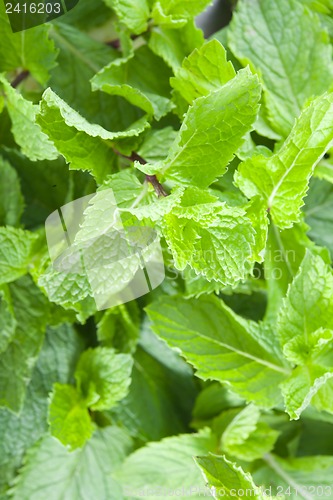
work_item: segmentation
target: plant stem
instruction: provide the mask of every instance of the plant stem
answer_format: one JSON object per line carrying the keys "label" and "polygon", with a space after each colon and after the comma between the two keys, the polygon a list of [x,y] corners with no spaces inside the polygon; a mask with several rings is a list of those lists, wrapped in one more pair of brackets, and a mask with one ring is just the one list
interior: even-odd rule
{"label": "plant stem", "polygon": [[13,80],[11,84],[13,88],[17,88],[18,85],[22,82],[28,77],[30,73],[28,70],[25,70],[23,71],[17,75],[15,79]]}
{"label": "plant stem", "polygon": [[[150,175],[146,174],[145,177],[146,181],[150,183],[153,186],[156,193],[160,198],[162,196],[165,197],[167,196],[167,194],[155,175]],[[132,152],[130,156],[125,155],[114,149],[114,151],[116,154],[133,162],[136,161],[143,165],[147,164],[147,161],[140,156],[140,155],[135,152]]]}

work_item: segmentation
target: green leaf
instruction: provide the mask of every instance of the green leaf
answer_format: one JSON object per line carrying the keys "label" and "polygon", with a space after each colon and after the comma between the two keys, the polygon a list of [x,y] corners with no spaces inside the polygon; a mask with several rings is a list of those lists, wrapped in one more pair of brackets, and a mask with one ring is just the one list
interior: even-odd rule
{"label": "green leaf", "polygon": [[22,197],[20,184],[18,176],[16,172],[8,162],[0,156],[0,225],[5,225],[18,226],[23,210],[23,197]]}
{"label": "green leaf", "polygon": [[[143,115],[142,111],[132,106],[121,97],[108,95],[102,92],[92,92],[90,80],[97,72],[112,61],[119,57],[119,52],[107,45],[94,39],[70,24],[52,23],[52,36],[59,51],[58,59],[58,66],[52,70],[49,84],[53,91],[90,122],[98,123],[106,129],[114,131],[125,130]],[[84,0],[80,0],[80,4],[63,18],[69,21],[70,15],[78,10],[84,4]],[[95,1],[93,14],[90,18],[96,19],[96,10],[97,6]],[[85,0],[86,5],[89,9],[89,1]],[[75,92],[73,92],[73,84],[75,80]],[[101,22],[105,22],[105,17]]]}
{"label": "green leaf", "polygon": [[43,500],[48,497],[54,499],[62,498],[67,500],[77,498],[84,500],[95,498],[106,498],[112,500],[122,500],[123,498],[120,486],[116,483],[111,474],[122,462],[131,449],[132,444],[127,434],[118,427],[107,427],[96,432],[90,441],[81,449],[70,452],[56,440],[47,436],[40,442],[28,451],[22,471],[16,480],[11,493],[13,499],[24,499],[33,498],[37,500]]}
{"label": "green leaf", "polygon": [[31,102],[23,98],[9,83],[6,78],[0,75],[0,83],[4,88],[6,99],[6,104],[12,124],[11,130],[16,142],[21,148],[22,153],[28,157],[31,161],[42,160],[52,160],[58,158],[58,153],[53,144],[49,140],[47,136],[41,130],[36,121],[36,116],[39,108]]}
{"label": "green leaf", "polygon": [[292,457],[284,459],[275,455],[268,454],[265,458],[266,463],[253,474],[256,484],[262,485],[266,488],[271,488],[272,494],[285,493],[286,497],[291,500],[296,500],[302,498],[307,500],[320,497],[315,492],[321,492],[321,487],[325,490],[325,486],[331,486],[331,475],[333,468],[333,458],[329,456]]}
{"label": "green leaf", "polygon": [[48,305],[46,299],[41,293],[33,284],[30,278],[25,277],[10,285],[10,299],[13,310],[13,315],[17,323],[14,335],[12,332],[10,340],[5,350],[0,355],[0,406],[6,406],[15,412],[19,412],[23,404],[26,393],[26,387],[31,377],[33,368],[38,356],[44,337],[48,315]]}
{"label": "green leaf", "polygon": [[248,461],[252,461],[261,458],[273,448],[279,434],[280,433],[272,429],[264,422],[260,422],[260,411],[255,405],[248,405],[235,416],[227,426],[222,435],[221,442],[221,447],[222,451],[239,459]]}
{"label": "green leaf", "polygon": [[48,428],[47,419],[48,394],[52,389],[53,383],[57,381],[64,383],[68,382],[72,376],[73,367],[79,354],[83,347],[83,343],[73,326],[67,324],[52,328],[48,328],[44,342],[37,362],[34,368],[31,380],[27,388],[27,393],[22,410],[19,415],[15,414],[7,408],[0,408],[0,495],[2,492],[2,488],[6,486],[16,474],[17,470],[21,465],[22,458],[26,450],[34,444],[44,435]]}
{"label": "green leaf", "polygon": [[278,321],[278,334],[283,346],[290,340],[302,336],[306,342],[309,335],[315,332],[319,329],[333,329],[333,274],[332,270],[323,260],[320,256],[312,255],[308,250],[306,255],[295,278],[288,290],[287,296],[280,311]]}
{"label": "green leaf", "polygon": [[261,75],[265,92],[265,100],[268,110],[268,116],[274,130],[283,136],[287,136],[304,105],[309,98],[320,95],[330,88],[333,74],[332,51],[327,33],[323,29],[317,16],[294,0],[269,0],[263,3],[259,0],[242,0],[239,4],[229,31],[229,44],[234,54],[244,65],[249,64]]}
{"label": "green leaf", "polygon": [[310,184],[310,188],[306,200],[306,204],[304,208],[306,222],[310,227],[308,233],[309,237],[319,245],[324,246],[328,248],[332,257],[333,257],[333,220],[332,216],[333,202],[333,185],[323,180],[313,179]]}
{"label": "green leaf", "polygon": [[70,168],[74,170],[87,170],[93,174],[100,183],[108,173],[111,173],[115,155],[112,149],[112,145],[111,141],[124,137],[136,136],[143,131],[147,124],[145,118],[137,122],[132,128],[127,131],[119,132],[111,132],[96,124],[91,124],[54,93],[51,89],[47,89],[43,94],[43,98],[40,104],[40,111],[36,118],[37,122],[53,142],[58,150],[70,164]]}
{"label": "green leaf", "polygon": [[185,2],[181,0],[159,0],[158,4],[166,16],[170,16],[176,19],[185,19],[194,17],[206,8],[211,2],[211,0],[189,0]]}
{"label": "green leaf", "polygon": [[217,90],[224,85],[230,80],[236,76],[232,63],[227,61],[226,52],[223,46],[215,39],[204,44],[200,48],[193,51],[188,58],[183,59],[182,67],[176,70],[175,76],[170,79],[171,86],[191,105],[195,99],[199,97],[208,95],[212,91]]}
{"label": "green leaf", "polygon": [[248,401],[255,401],[261,406],[272,407],[280,401],[280,392],[277,384],[283,381],[290,372],[284,365],[279,354],[272,345],[265,345],[264,337],[257,324],[246,320],[234,314],[222,301],[215,298],[206,296],[196,300],[185,300],[179,297],[164,297],[148,306],[147,311],[152,323],[152,329],[172,347],[180,349],[183,355],[197,370],[197,376],[205,380],[216,380],[230,385],[235,392]]}
{"label": "green leaf", "polygon": [[111,412],[112,421],[116,421],[119,425],[123,425],[141,442],[158,441],[167,436],[175,435],[186,432],[190,419],[196,393],[195,380],[191,369],[180,356],[173,351],[163,342],[152,333],[145,321],[141,334],[140,342],[135,354],[132,375],[132,380],[128,394]]}
{"label": "green leaf", "polygon": [[[251,74],[249,70],[242,70],[236,77],[218,90],[212,92],[208,95],[197,99],[186,115],[177,138],[164,162],[158,163],[154,168],[153,173],[158,172],[164,177],[177,183],[185,185],[192,185],[204,188],[210,185],[218,177],[225,173],[227,164],[233,159],[235,151],[242,145],[244,135],[251,129],[257,115],[260,96],[260,86],[256,77]],[[140,169],[147,173],[151,173],[145,165]]]}
{"label": "green leaf", "polygon": [[245,473],[241,467],[230,461],[224,456],[219,456],[211,454],[207,456],[200,456],[195,458],[195,461],[201,470],[204,478],[211,488],[214,493],[214,498],[232,498],[238,492],[250,491],[251,497],[257,500],[263,500],[265,497],[260,492],[249,473]]}
{"label": "green leaf", "polygon": [[150,496],[152,500],[157,500],[160,496],[157,488],[162,488],[173,491],[179,488],[180,492],[178,496],[181,500],[187,498],[187,494],[181,494],[180,487],[187,491],[191,490],[191,498],[197,500],[203,496],[199,494],[205,489],[205,483],[193,460],[193,456],[206,453],[214,449],[216,442],[208,429],[204,429],[199,434],[181,435],[167,438],[159,442],[153,442],[135,452],[126,459],[120,469],[116,473],[116,478],[123,485],[125,497],[136,498],[140,491],[147,488],[153,492]]}
{"label": "green leaf", "polygon": [[[319,256],[315,256],[307,252],[299,271],[288,290],[287,296],[283,303],[278,319],[277,328],[281,343],[284,347],[284,353],[289,360],[298,366],[293,372],[290,378],[284,383],[282,388],[285,400],[286,409],[292,418],[297,419],[318,392],[333,375],[330,362],[326,367],[325,355],[332,352],[331,345],[333,324],[332,320],[333,306],[333,274],[331,269]],[[325,406],[328,411],[333,411],[332,405],[328,399]]]}
{"label": "green leaf", "polygon": [[51,396],[49,410],[48,419],[50,426],[51,435],[57,438],[63,444],[70,447],[72,450],[83,446],[87,440],[89,440],[93,432],[93,427],[88,410],[75,388],[70,385],[55,384],[53,388],[53,392]]}
{"label": "green leaf", "polygon": [[91,288],[86,275],[56,271],[51,265],[46,271],[40,274],[37,280],[38,285],[48,298],[50,302],[53,302],[67,310],[73,310],[77,312],[77,317],[80,322],[84,322],[87,318],[96,312],[96,304],[92,296]]}
{"label": "green leaf", "polygon": [[0,353],[4,352],[13,338],[15,334],[17,323],[14,316],[9,291],[7,287],[3,287],[0,290],[0,347]]}
{"label": "green leaf", "polygon": [[31,232],[20,229],[9,227],[0,227],[0,284],[8,283],[17,279],[26,274],[33,255],[34,245],[38,239],[38,235]]}
{"label": "green leaf", "polygon": [[150,14],[149,4],[148,0],[104,0],[107,5],[113,9],[116,13],[120,21],[127,26],[128,29],[135,34],[140,34],[147,30],[148,24],[149,12]]}
{"label": "green leaf", "polygon": [[[128,59],[118,60],[112,62],[95,75],[91,81],[93,90],[101,90],[109,94],[122,96],[132,104],[141,108],[149,115],[154,117],[158,120],[172,110],[172,104],[170,100],[170,92],[169,79],[172,73],[161,58],[157,56],[146,46],[142,46],[137,50]],[[153,67],[154,69],[153,74],[148,70]]]}
{"label": "green leaf", "polygon": [[148,43],[149,47],[155,54],[159,56],[175,71],[180,67],[185,57],[189,55],[195,48],[199,48],[204,42],[203,32],[197,28],[193,20],[188,20],[185,24],[175,30],[172,26],[164,25],[152,26],[151,33]]}
{"label": "green leaf", "polygon": [[113,349],[105,347],[98,347],[94,349],[89,349],[83,353],[78,363],[75,374],[79,393],[85,401],[85,404],[93,410],[105,410],[110,408],[115,405],[118,401],[125,397],[128,392],[133,361],[130,355],[124,354],[116,354]]}
{"label": "green leaf", "polygon": [[183,270],[189,265],[198,275],[200,274],[210,281],[212,280],[223,285],[234,285],[240,280],[245,278],[252,268],[252,248],[254,244],[254,231],[244,210],[240,208],[229,207],[224,203],[218,202],[216,198],[203,191],[193,188],[188,188],[182,198],[181,203],[172,210],[170,214],[165,216],[163,222],[163,234],[172,253],[176,269]]}
{"label": "green leaf", "polygon": [[53,43],[48,36],[50,27],[48,25],[40,26],[24,31],[16,33],[12,32],[9,21],[8,16],[5,11],[5,4],[1,1],[0,8],[0,29],[2,40],[0,50],[0,72],[6,72],[13,71],[19,68],[29,70],[33,77],[42,85],[46,85],[49,78],[49,72],[56,64],[56,51]]}
{"label": "green leaf", "polygon": [[140,319],[140,312],[135,301],[132,301],[127,304],[122,304],[106,311],[97,325],[97,335],[99,342],[101,342],[103,346],[115,348],[117,351],[125,353],[131,353],[135,351],[139,335]]}
{"label": "green leaf", "polygon": [[303,199],[307,191],[309,180],[319,160],[330,147],[333,139],[333,127],[331,123],[331,117],[333,110],[333,93],[327,93],[311,102],[304,110],[295,124],[288,138],[279,150],[269,158],[261,155],[248,160],[241,164],[235,176],[236,183],[248,198],[258,195],[264,200],[275,224],[282,228],[288,228],[300,220],[300,209],[303,203]]}

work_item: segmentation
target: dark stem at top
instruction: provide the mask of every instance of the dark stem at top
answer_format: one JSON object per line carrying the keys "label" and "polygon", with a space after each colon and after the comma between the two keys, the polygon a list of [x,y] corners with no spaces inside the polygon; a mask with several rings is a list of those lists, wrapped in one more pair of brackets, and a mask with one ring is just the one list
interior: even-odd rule
{"label": "dark stem at top", "polygon": [[[165,197],[167,196],[167,194],[155,175],[147,175],[146,173],[145,177],[146,181],[150,183],[153,186],[156,193],[160,198],[162,196]],[[135,152],[132,152],[130,156],[125,155],[114,149],[114,151],[116,154],[133,162],[136,161],[143,165],[147,164],[147,161],[140,156],[140,155]]]}
{"label": "dark stem at top", "polygon": [[23,82],[29,75],[31,73],[27,70],[23,70],[25,71],[20,72],[16,77],[11,83],[11,85],[13,88],[17,88],[19,84]]}

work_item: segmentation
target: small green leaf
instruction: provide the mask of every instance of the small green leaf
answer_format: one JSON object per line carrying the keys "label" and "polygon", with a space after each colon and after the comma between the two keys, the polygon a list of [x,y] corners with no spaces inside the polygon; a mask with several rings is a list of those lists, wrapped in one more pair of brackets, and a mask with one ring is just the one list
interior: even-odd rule
{"label": "small green leaf", "polygon": [[135,34],[139,34],[147,30],[149,14],[150,13],[149,4],[148,0],[104,0],[106,4],[113,9],[116,13],[120,21],[127,26],[128,29]]}
{"label": "small green leaf", "polygon": [[249,473],[245,473],[241,467],[230,461],[224,456],[218,456],[211,454],[207,456],[200,456],[195,458],[195,461],[201,470],[205,480],[209,485],[214,493],[214,498],[231,498],[238,492],[251,491],[251,497],[257,500],[263,500],[265,497],[261,494],[259,489],[255,484],[250,474]]}
{"label": "small green leaf", "polygon": [[74,387],[70,385],[55,384],[53,388],[53,392],[51,396],[49,410],[48,419],[52,436],[56,437],[63,444],[71,449],[81,448],[92,435],[93,431],[93,427],[88,410]]}
{"label": "small green leaf", "polygon": [[0,225],[6,225],[17,226],[20,220],[23,210],[23,206],[24,202],[22,197],[20,184],[18,176],[16,172],[9,163],[0,156]]}
{"label": "small green leaf", "polygon": [[14,281],[27,273],[29,265],[33,256],[34,245],[39,238],[37,234],[27,231],[10,227],[0,227],[0,285]]}
{"label": "small green leaf", "polygon": [[124,354],[116,354],[113,349],[104,347],[98,347],[94,349],[89,349],[83,353],[78,363],[75,374],[78,387],[78,391],[87,406],[94,410],[105,410],[110,408],[127,395],[130,379],[133,361],[130,355]]}
{"label": "small green leaf", "polygon": [[17,143],[21,148],[22,153],[28,157],[31,161],[42,160],[53,160],[58,157],[58,153],[53,144],[41,130],[39,126],[36,122],[36,116],[39,108],[31,102],[25,99],[14,89],[10,85],[6,78],[0,75],[0,83],[3,87],[5,92],[7,109],[12,122],[12,132]]}

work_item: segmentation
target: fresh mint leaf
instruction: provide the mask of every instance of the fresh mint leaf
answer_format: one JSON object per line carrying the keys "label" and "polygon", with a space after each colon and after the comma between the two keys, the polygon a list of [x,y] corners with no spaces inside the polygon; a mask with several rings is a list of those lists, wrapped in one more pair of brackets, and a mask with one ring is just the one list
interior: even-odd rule
{"label": "fresh mint leaf", "polygon": [[54,384],[53,391],[50,401],[48,420],[50,425],[50,433],[65,445],[73,449],[82,447],[91,436],[93,432],[93,425],[87,408],[80,396],[74,387],[70,385]]}
{"label": "fresh mint leaf", "polygon": [[288,367],[262,344],[258,325],[235,315],[223,302],[211,297],[205,297],[195,300],[187,300],[177,297],[166,297],[151,305],[146,309],[152,322],[152,329],[172,347],[180,349],[185,358],[195,367],[197,375],[204,380],[215,380],[230,384],[234,391],[248,401],[254,401],[263,406],[270,407],[278,404],[281,396],[278,386],[290,372]]}
{"label": "fresh mint leaf", "polygon": [[17,226],[20,220],[23,210],[24,203],[21,191],[20,181],[16,172],[13,168],[10,163],[0,156],[0,225],[4,225]]}
{"label": "fresh mint leaf", "polygon": [[[263,3],[259,0],[241,0],[238,5],[238,9],[234,17],[228,34],[230,47],[235,55],[244,65],[249,64],[255,69],[262,78],[265,99],[270,123],[275,131],[285,137],[289,134],[294,122],[309,98],[320,95],[329,89],[333,75],[332,52],[327,33],[322,27],[317,16],[312,13],[298,2],[293,0],[269,0]],[[326,68],[323,76],[322,67]]]}
{"label": "fresh mint leaf", "polygon": [[235,177],[237,186],[250,198],[259,195],[264,200],[275,224],[282,229],[290,227],[300,220],[300,209],[303,204],[303,199],[307,192],[309,180],[316,165],[324,154],[330,148],[333,138],[333,127],[331,127],[331,116],[333,108],[333,93],[326,93],[311,102],[304,110],[296,122],[290,134],[279,150],[269,158],[262,155],[253,157],[240,165]]}
{"label": "fresh mint leaf", "polygon": [[181,128],[168,156],[164,162],[156,164],[153,169],[147,169],[146,165],[140,168],[147,173],[158,173],[169,180],[184,185],[194,185],[202,188],[207,187],[226,172],[226,167],[233,158],[234,154],[243,142],[244,135],[251,129],[258,112],[261,89],[257,78],[251,74],[249,70],[242,70],[238,75],[219,89],[197,99],[187,112]]}
{"label": "fresh mint leaf", "polygon": [[12,282],[26,274],[33,255],[34,245],[38,239],[38,234],[20,229],[7,226],[8,227],[0,227],[0,284],[8,283]]}
{"label": "fresh mint leaf", "polygon": [[131,356],[127,354],[116,354],[113,348],[99,347],[94,349],[89,349],[83,353],[80,359],[75,372],[75,376],[77,383],[78,391],[86,405],[93,410],[104,410],[109,409],[126,396],[130,382],[130,376],[133,362]]}

